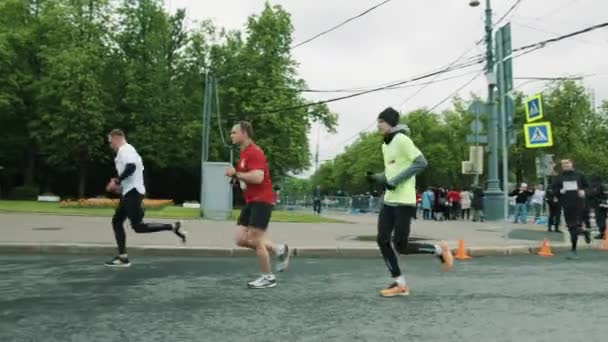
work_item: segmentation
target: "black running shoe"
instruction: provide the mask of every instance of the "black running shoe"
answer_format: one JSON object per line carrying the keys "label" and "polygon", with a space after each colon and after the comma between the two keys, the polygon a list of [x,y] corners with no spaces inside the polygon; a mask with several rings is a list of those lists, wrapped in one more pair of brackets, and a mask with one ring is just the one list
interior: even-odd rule
{"label": "black running shoe", "polygon": [[567,260],[579,260],[579,257],[577,251],[571,251],[569,255],[567,256],[566,257]]}
{"label": "black running shoe", "polygon": [[591,231],[589,229],[585,229],[583,233],[584,234],[585,242],[588,244],[592,243],[591,242]]}
{"label": "black running shoe", "polygon": [[185,244],[186,244],[187,240],[187,233],[183,228],[183,220],[182,222],[181,220],[174,223],[173,231],[175,235],[176,235],[180,238],[182,243]]}
{"label": "black running shoe", "polygon": [[104,266],[111,267],[130,267],[131,265],[129,259],[126,257],[115,256],[112,260],[106,262]]}

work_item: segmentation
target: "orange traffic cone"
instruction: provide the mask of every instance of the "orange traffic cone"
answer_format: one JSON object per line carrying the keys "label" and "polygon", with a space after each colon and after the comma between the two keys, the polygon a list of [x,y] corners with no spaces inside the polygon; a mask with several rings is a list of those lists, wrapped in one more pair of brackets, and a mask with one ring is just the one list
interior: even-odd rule
{"label": "orange traffic cone", "polygon": [[604,240],[603,238],[600,247],[600,249],[604,250],[608,250],[608,234],[606,233],[604,233]]}
{"label": "orange traffic cone", "polygon": [[458,239],[458,248],[455,256],[453,257],[456,259],[461,260],[465,260],[470,259],[472,258],[468,255],[467,254],[464,244],[464,240],[460,239],[459,241]]}
{"label": "orange traffic cone", "polygon": [[540,256],[547,257],[553,256],[553,254],[551,251],[548,240],[545,237],[542,242],[541,247],[538,253],[536,253]]}

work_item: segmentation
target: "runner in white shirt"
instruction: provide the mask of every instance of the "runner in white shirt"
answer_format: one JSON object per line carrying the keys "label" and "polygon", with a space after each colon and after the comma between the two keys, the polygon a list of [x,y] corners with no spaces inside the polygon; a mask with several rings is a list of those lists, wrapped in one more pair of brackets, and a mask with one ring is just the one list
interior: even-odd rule
{"label": "runner in white shirt", "polygon": [[150,233],[162,231],[171,231],[181,239],[182,243],[186,243],[186,233],[183,229],[181,220],[174,224],[154,223],[143,223],[144,212],[142,204],[145,193],[143,174],[144,166],[141,158],[133,146],[127,143],[124,133],[120,130],[116,129],[109,132],[108,139],[111,148],[117,152],[115,163],[119,178],[112,178],[106,187],[107,191],[121,194],[120,202],[112,219],[112,224],[118,248],[118,255],[104,265],[111,267],[126,267],[130,266],[126,248],[126,235],[123,222],[128,218],[134,231],[138,233]]}

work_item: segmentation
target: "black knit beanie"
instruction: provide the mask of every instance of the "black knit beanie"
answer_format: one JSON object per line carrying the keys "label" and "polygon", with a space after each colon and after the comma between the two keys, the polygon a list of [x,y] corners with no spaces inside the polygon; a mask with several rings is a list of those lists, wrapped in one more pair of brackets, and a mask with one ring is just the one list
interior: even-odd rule
{"label": "black knit beanie", "polygon": [[384,121],[388,124],[393,127],[397,126],[399,123],[399,114],[396,110],[391,107],[388,107],[379,114],[378,119],[380,119]]}

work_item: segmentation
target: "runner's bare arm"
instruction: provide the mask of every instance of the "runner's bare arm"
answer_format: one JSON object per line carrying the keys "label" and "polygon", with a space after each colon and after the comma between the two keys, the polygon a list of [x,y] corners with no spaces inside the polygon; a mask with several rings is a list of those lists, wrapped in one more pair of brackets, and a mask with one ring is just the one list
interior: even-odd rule
{"label": "runner's bare arm", "polygon": [[259,184],[263,182],[264,176],[264,171],[262,170],[252,170],[247,172],[241,173],[243,172],[237,172],[236,175],[237,178],[246,182],[246,183],[253,184]]}

